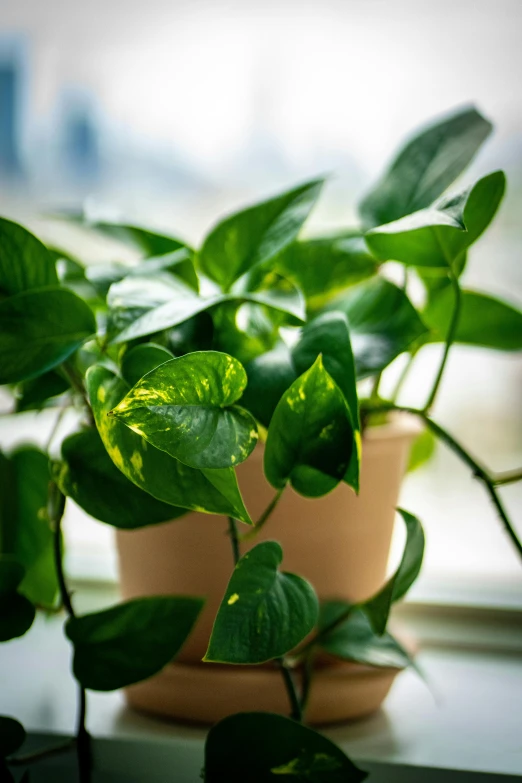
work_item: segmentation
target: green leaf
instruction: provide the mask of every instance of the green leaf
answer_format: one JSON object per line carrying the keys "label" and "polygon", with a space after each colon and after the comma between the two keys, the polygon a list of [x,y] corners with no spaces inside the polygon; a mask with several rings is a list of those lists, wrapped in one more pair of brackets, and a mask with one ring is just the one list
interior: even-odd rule
{"label": "green leaf", "polygon": [[[522,312],[506,302],[484,294],[462,289],[459,319],[454,342],[506,351],[522,351]],[[454,293],[451,287],[432,294],[422,316],[426,323],[433,331],[430,337],[431,342],[445,341],[454,305]]]}
{"label": "green leaf", "polygon": [[198,291],[199,283],[192,259],[193,253],[186,248],[182,248],[163,255],[147,258],[134,265],[126,264],[120,262],[100,263],[89,266],[86,271],[86,277],[102,296],[106,296],[111,285],[130,277],[150,278],[162,274],[167,278],[173,277],[179,279],[193,290]]}
{"label": "green leaf", "polygon": [[204,273],[223,287],[225,291],[229,289],[233,282],[255,266],[271,260],[295,239],[318,197],[324,180],[314,180],[271,199],[231,215],[216,225],[207,236],[198,255],[199,266]]}
{"label": "green leaf", "polygon": [[464,171],[492,130],[492,125],[473,108],[467,108],[434,124],[419,133],[406,144],[383,177],[363,200],[360,206],[360,213],[365,224],[371,227],[390,222],[427,207]]}
{"label": "green leaf", "polygon": [[280,341],[273,349],[259,356],[244,365],[248,378],[248,383],[242,398],[242,404],[264,427],[268,428],[274,412],[282,396],[298,377],[293,362],[291,351],[284,342]]}
{"label": "green leaf", "polygon": [[205,783],[276,783],[287,778],[298,783],[359,783],[367,778],[367,773],[357,768],[333,742],[310,728],[280,715],[258,712],[236,714],[226,718],[211,728],[206,740],[205,753]]}
{"label": "green leaf", "polygon": [[[300,323],[304,318],[304,301],[297,291],[287,292],[269,291],[235,294],[218,294],[205,298],[197,295],[191,290],[172,292],[170,299],[152,309],[152,305],[145,307],[145,297],[144,288],[147,282],[135,285],[136,295],[132,302],[128,297],[124,303],[118,288],[118,305],[114,307],[112,318],[114,331],[121,328],[121,332],[113,339],[113,343],[121,343],[166,330],[178,325],[197,315],[223,304],[252,302],[289,315],[291,323]],[[112,296],[114,286],[112,286],[108,296]],[[135,282],[142,279],[134,278]]]}
{"label": "green leaf", "polygon": [[235,302],[230,302],[215,309],[213,314],[214,334],[214,342],[213,347],[217,350],[234,355],[243,365],[273,348],[279,339],[279,327],[278,318],[274,318],[274,312],[262,305],[250,303],[239,304]]}
{"label": "green leaf", "polygon": [[100,232],[123,243],[131,246],[141,251],[145,257],[158,256],[173,252],[187,247],[186,243],[174,237],[146,229],[137,225],[100,221],[90,224],[90,226]]}
{"label": "green leaf", "polygon": [[492,220],[501,202],[505,189],[505,174],[501,171],[497,171],[479,180],[471,189],[443,198],[432,207],[412,214],[394,222],[374,228],[366,234],[366,242],[375,256],[381,260],[394,260],[409,265],[443,267],[453,266],[459,263],[459,259],[484,231]]}
{"label": "green leaf", "polygon": [[301,375],[283,395],[273,415],[268,432],[264,458],[264,468],[267,479],[277,489],[283,488],[289,480],[296,492],[309,497],[318,497],[332,490],[343,478],[349,465],[354,445],[354,433],[347,404],[343,394],[324,367],[320,355],[311,368]]}
{"label": "green leaf", "polygon": [[58,279],[53,256],[43,244],[32,234],[19,224],[0,217],[0,294],[11,296],[32,289],[48,286],[58,286]]}
{"label": "green leaf", "polygon": [[167,349],[160,345],[151,342],[137,345],[133,347],[124,354],[121,364],[121,371],[124,379],[131,387],[135,384],[145,375],[160,365],[173,358],[173,354]]}
{"label": "green leaf", "polygon": [[366,614],[375,632],[380,635],[384,634],[392,604],[404,596],[416,579],[420,571],[424,554],[425,538],[421,523],[416,517],[401,509],[398,510],[406,525],[407,537],[401,561],[395,573],[377,594],[360,606]]}
{"label": "green leaf", "polygon": [[186,513],[185,509],[176,508],[169,504],[161,502],[128,480],[122,472],[118,470],[110,458],[96,430],[90,429],[70,435],[62,444],[62,462],[53,465],[53,476],[63,494],[71,498],[91,516],[114,527],[124,529],[133,529],[174,519]]}
{"label": "green leaf", "polygon": [[403,290],[381,277],[376,277],[351,288],[328,305],[328,310],[343,312],[347,318],[358,380],[380,372],[428,331]]}
{"label": "green leaf", "polygon": [[327,628],[351,609],[348,618],[323,638],[320,646],[331,655],[341,659],[377,667],[388,667],[402,669],[410,665],[412,660],[409,654],[392,635],[386,632],[381,635],[376,635],[372,628],[367,616],[362,610],[340,601],[329,601],[322,605],[319,628]]}
{"label": "green leaf", "polygon": [[359,236],[338,235],[338,236],[316,238],[292,243],[274,262],[276,267],[303,291],[309,310],[316,311],[323,307],[337,294],[345,288],[374,275],[377,270],[377,262],[370,254],[363,238]]}
{"label": "green leaf", "polygon": [[37,378],[24,382],[17,387],[16,392],[16,413],[32,410],[41,410],[56,401],[55,398],[62,395],[70,389],[69,383],[60,375],[54,371],[50,371]]}
{"label": "green leaf", "polygon": [[19,722],[13,718],[0,715],[0,759],[3,759],[15,753],[24,743],[26,736],[25,730]]}
{"label": "green leaf", "polygon": [[425,429],[417,437],[414,441],[410,451],[407,472],[413,472],[428,462],[434,454],[436,447],[436,440],[431,430]]}
{"label": "green leaf", "polygon": [[148,678],[160,671],[178,654],[189,635],[204,604],[204,599],[182,596],[162,596],[135,599],[99,612],[69,619],[65,626],[66,635],[74,646],[73,673],[84,688],[100,691],[109,691],[124,687]]}
{"label": "green leaf", "polygon": [[159,500],[180,507],[201,512],[227,515],[249,524],[251,520],[244,506],[233,469],[215,470],[198,470],[187,466],[152,446],[117,419],[106,414],[116,407],[128,391],[128,386],[105,367],[96,366],[89,369],[86,377],[87,387],[97,427],[106,450],[117,468],[133,483]]}
{"label": "green leaf", "polygon": [[92,334],[96,331],[94,316],[89,308],[82,300],[69,290],[59,288],[33,289],[0,301],[0,384],[12,383],[37,377],[64,361]]}
{"label": "green leaf", "polygon": [[234,570],[216,617],[207,652],[203,661],[236,664],[256,664],[265,662],[284,655],[295,647],[311,632],[318,619],[318,599],[312,586],[301,577],[277,570],[283,559],[282,547],[277,542],[269,541],[258,544],[240,559]]}
{"label": "green leaf", "polygon": [[23,635],[30,629],[35,617],[35,608],[26,597],[19,594],[18,589],[24,577],[25,571],[24,567],[13,558],[0,556],[0,642],[5,642]]}
{"label": "green leaf", "polygon": [[247,459],[257,443],[258,434],[255,421],[248,412],[233,404],[240,398],[248,379],[241,364],[229,355],[213,351],[189,354],[166,362],[153,370],[140,380],[110,413],[156,447],[191,467],[216,469],[233,467]]}
{"label": "green leaf", "polygon": [[353,446],[350,460],[344,480],[357,491],[359,490],[359,476],[361,453],[361,441],[359,407],[356,384],[356,373],[347,320],[345,314],[338,312],[324,313],[304,327],[301,338],[292,351],[293,362],[299,375],[311,367],[321,353],[325,369],[333,379],[343,394],[350,413],[350,419],[353,431]]}
{"label": "green leaf", "polygon": [[50,526],[47,513],[49,474],[49,460],[46,454],[31,446],[21,446],[8,457],[0,456],[0,476],[2,503],[0,505],[0,552],[15,558],[26,572],[17,590],[35,604],[42,606],[53,606],[58,592],[58,585],[55,568],[53,546],[53,533]]}

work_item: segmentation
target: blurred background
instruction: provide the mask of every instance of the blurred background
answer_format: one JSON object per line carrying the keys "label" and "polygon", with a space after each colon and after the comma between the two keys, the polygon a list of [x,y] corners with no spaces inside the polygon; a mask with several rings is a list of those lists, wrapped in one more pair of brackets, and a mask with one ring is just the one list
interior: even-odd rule
{"label": "blurred background", "polygon": [[[86,5],[65,0],[0,0],[0,213],[27,223],[46,239],[71,243],[74,239],[68,228],[44,218],[57,209],[85,207],[91,216],[140,222],[197,243],[220,214],[317,174],[330,174],[330,182],[310,223],[312,231],[354,225],[356,203],[407,135],[434,117],[473,102],[497,127],[466,176],[467,180],[501,167],[508,173],[508,193],[493,227],[473,251],[464,277],[467,286],[501,296],[520,307],[522,301],[522,107],[520,100],[522,6],[519,0],[440,0],[436,3],[411,0],[147,0],[91,0]],[[419,599],[522,606],[522,570],[481,488],[449,453],[439,448],[430,464],[407,477],[400,504],[420,516],[427,528],[428,546],[424,575],[413,592]],[[435,415],[492,469],[500,471],[522,464],[522,363],[518,357],[457,346],[453,351]],[[111,530],[78,514],[68,520],[69,568],[79,576],[114,578],[115,564]],[[405,391],[405,402],[420,402],[431,383],[439,348],[424,348]],[[19,416],[17,427],[3,426],[2,446],[36,436],[44,442],[51,424],[44,413]],[[83,261],[118,260],[116,246],[84,243],[76,250]],[[503,489],[503,498],[522,531],[522,489],[516,485]]]}

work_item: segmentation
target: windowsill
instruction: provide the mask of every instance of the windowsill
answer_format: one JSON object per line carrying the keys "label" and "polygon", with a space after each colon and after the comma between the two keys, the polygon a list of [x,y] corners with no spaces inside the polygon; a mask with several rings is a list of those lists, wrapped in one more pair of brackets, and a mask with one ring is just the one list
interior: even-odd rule
{"label": "windowsill", "polygon": [[[400,608],[395,621],[405,634],[419,642],[418,664],[427,675],[429,687],[411,670],[399,676],[382,710],[364,720],[324,731],[364,766],[365,761],[517,775],[522,774],[522,751],[519,728],[522,723],[522,704],[518,695],[522,690],[521,625],[518,613],[478,611],[475,615],[455,609],[442,615],[436,608],[411,604]],[[75,684],[70,674],[70,647],[62,635],[60,618],[39,618],[27,636],[2,646],[2,665],[0,669],[0,690],[2,694],[2,713],[16,715],[32,733],[70,734],[75,718]],[[107,694],[89,693],[88,725],[93,736],[102,740],[111,739],[141,741],[150,764],[150,745],[154,744],[154,757],[169,758],[176,768],[176,781],[197,781],[203,758],[204,729],[176,725],[138,714],[126,708],[122,692]],[[118,598],[113,588],[83,589],[74,595],[80,612],[112,603]],[[101,757],[107,758],[107,746],[99,743]]]}

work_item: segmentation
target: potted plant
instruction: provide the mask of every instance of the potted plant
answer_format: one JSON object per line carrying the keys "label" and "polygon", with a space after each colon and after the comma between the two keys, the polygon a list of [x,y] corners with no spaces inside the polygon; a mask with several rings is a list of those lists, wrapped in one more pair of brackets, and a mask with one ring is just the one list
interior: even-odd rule
{"label": "potted plant", "polygon": [[[409,447],[421,424],[451,447],[484,486],[519,554],[522,549],[496,488],[521,477],[520,471],[494,477],[430,416],[452,343],[461,342],[509,351],[522,349],[522,313],[505,303],[460,286],[468,248],[491,222],[504,192],[504,174],[495,171],[466,191],[442,195],[467,165],[492,128],[474,109],[467,109],[423,131],[410,142],[361,205],[361,228],[307,240],[299,235],[322,187],[318,179],[224,219],[209,232],[198,252],[179,240],[129,225],[98,223],[92,228],[139,246],[144,258],[134,266],[117,263],[87,267],[62,251],[48,248],[20,225],[0,221],[0,381],[13,391],[16,409],[77,404],[84,413],[83,427],[63,441],[57,457],[27,446],[1,458],[3,514],[0,568],[0,641],[20,636],[30,628],[37,608],[63,608],[68,616],[64,631],[74,647],[73,672],[79,687],[79,717],[75,743],[84,780],[91,769],[89,736],[85,726],[86,691],[128,688],[130,702],[142,708],[193,719],[222,719],[210,730],[206,748],[205,780],[269,780],[283,773],[319,780],[362,780],[365,776],[331,742],[302,724],[308,704],[312,721],[324,723],[373,710],[382,700],[395,673],[410,662],[409,652],[386,631],[391,605],[405,594],[420,571],[424,547],[422,525],[413,514],[400,510],[408,534],[400,565],[387,581],[385,572],[395,507]],[[118,529],[124,603],[100,612],[77,616],[63,571],[61,521],[68,496],[96,518]],[[413,358],[424,344],[436,341],[445,345],[427,404],[417,410],[380,395],[380,376],[401,353]],[[0,757],[12,757],[23,741],[23,728],[11,717],[0,721]],[[400,287],[385,277],[387,260],[402,263],[406,274]],[[426,299],[420,306],[408,297],[411,274],[422,280]]]}

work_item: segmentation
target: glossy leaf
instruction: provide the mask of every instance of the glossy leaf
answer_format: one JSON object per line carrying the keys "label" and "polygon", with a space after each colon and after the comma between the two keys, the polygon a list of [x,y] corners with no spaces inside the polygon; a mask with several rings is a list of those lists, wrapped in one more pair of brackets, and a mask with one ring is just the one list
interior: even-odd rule
{"label": "glossy leaf", "polygon": [[275,783],[282,780],[311,783],[359,783],[367,778],[367,773],[357,768],[337,745],[312,729],[284,716],[261,712],[235,714],[226,718],[212,727],[207,737],[205,749],[205,783]]}
{"label": "glossy leaf", "polygon": [[234,664],[258,664],[282,656],[294,648],[310,633],[317,621],[318,613],[318,599],[312,586],[301,577],[278,570],[283,558],[282,548],[277,542],[269,541],[258,544],[240,559],[233,572],[214,623],[205,661]]}
{"label": "glossy leaf", "polygon": [[19,593],[18,589],[24,577],[25,571],[24,567],[13,558],[0,556],[0,642],[5,642],[23,635],[30,629],[35,617],[35,608],[27,598]]}
{"label": "glossy leaf", "polygon": [[124,354],[121,364],[121,370],[124,380],[132,387],[145,375],[160,365],[173,358],[173,354],[167,349],[160,345],[151,342],[137,345],[133,347]]}
{"label": "glossy leaf", "polygon": [[53,475],[63,494],[71,498],[92,517],[118,528],[125,529],[132,529],[171,520],[185,513],[185,509],[176,508],[169,504],[161,502],[131,482],[112,462],[96,430],[88,429],[69,436],[62,444],[62,462],[54,464]]}
{"label": "glossy leaf", "polygon": [[0,504],[0,552],[4,555],[12,556],[25,570],[24,576],[17,590],[35,604],[42,606],[53,606],[58,592],[58,584],[55,569],[53,547],[53,535],[49,522],[47,512],[49,473],[49,460],[46,454],[31,446],[21,446],[8,457],[0,456],[0,489],[2,500]]}
{"label": "glossy leaf", "polygon": [[336,628],[326,635],[321,643],[321,647],[331,655],[338,658],[376,667],[388,667],[402,669],[411,664],[411,657],[401,644],[389,633],[378,635],[374,632],[367,616],[362,610],[340,601],[330,601],[321,606],[320,629],[328,627],[341,617],[346,611],[352,609],[347,619]]}
{"label": "glossy leaf", "polygon": [[353,446],[350,460],[344,480],[358,492],[361,451],[361,441],[359,407],[356,385],[356,373],[347,320],[343,313],[331,312],[319,316],[304,327],[301,338],[292,351],[293,362],[299,375],[311,367],[320,354],[325,368],[343,394],[350,413],[350,419],[353,431]]}
{"label": "glossy leaf", "polygon": [[213,351],[189,354],[170,360],[150,372],[135,385],[111,413],[153,445],[191,467],[216,469],[232,467],[244,461],[255,447],[258,435],[255,421],[248,412],[234,404],[240,398],[248,379],[241,364],[229,355]]}
{"label": "glossy leaf", "polygon": [[129,390],[128,386],[105,367],[96,366],[89,369],[86,377],[87,387],[97,427],[106,450],[117,468],[133,483],[159,500],[183,508],[202,512],[228,515],[249,524],[251,520],[244,506],[233,469],[217,470],[198,470],[187,466],[151,445],[115,418],[107,415],[122,399]]}
{"label": "glossy leaf", "polygon": [[376,277],[351,288],[328,305],[328,310],[343,312],[347,318],[357,374],[359,380],[381,371],[422,336],[426,334],[427,329],[403,290],[381,277]]}
{"label": "glossy leaf", "polygon": [[183,248],[158,256],[147,258],[134,265],[119,262],[99,263],[89,266],[86,271],[86,277],[102,296],[106,295],[111,285],[120,282],[129,277],[135,277],[148,278],[163,274],[167,279],[173,276],[178,278],[196,292],[199,287],[198,279],[193,265],[192,254],[187,248]]}
{"label": "glossy leaf", "polygon": [[283,488],[289,481],[297,492],[308,497],[318,497],[332,490],[343,478],[350,463],[354,446],[354,433],[347,404],[342,392],[325,369],[320,355],[311,368],[298,378],[284,394],[279,402],[270,422],[264,457],[264,468],[267,479],[277,489]]}
{"label": "glossy leaf", "polygon": [[69,619],[65,626],[66,635],[74,646],[73,673],[84,688],[100,691],[109,691],[124,687],[148,678],[160,671],[178,654],[190,633],[204,604],[204,599],[182,596],[162,596],[135,599],[99,612]]}
{"label": "glossy leaf", "polygon": [[31,289],[58,285],[58,279],[53,256],[39,240],[24,227],[4,218],[0,218],[0,295],[11,296]]}
{"label": "glossy leaf", "polygon": [[501,202],[505,189],[505,174],[501,171],[497,171],[479,180],[471,189],[443,198],[432,207],[374,229],[366,234],[366,241],[374,255],[381,260],[395,260],[408,265],[421,266],[448,267],[458,263],[460,258],[484,231],[492,220]]}
{"label": "glossy leaf", "polygon": [[420,571],[424,553],[425,539],[421,523],[416,517],[401,509],[397,509],[405,522],[407,537],[401,561],[396,571],[380,591],[361,606],[376,633],[382,635],[386,629],[388,618],[392,604],[404,596],[416,579]]}
{"label": "glossy leaf", "polygon": [[429,430],[425,428],[417,437],[414,441],[411,447],[408,461],[407,472],[413,472],[427,463],[431,458],[435,452],[437,443],[434,434]]}
{"label": "glossy leaf", "polygon": [[0,715],[0,759],[4,759],[13,754],[23,745],[26,737],[26,732],[22,725],[15,719],[7,716]]}
{"label": "glossy leaf", "polygon": [[37,377],[64,361],[92,334],[97,330],[94,317],[88,306],[72,292],[62,288],[36,289],[18,294],[0,302],[0,384],[12,383]]}
{"label": "glossy leaf", "polygon": [[375,274],[377,270],[377,262],[370,254],[363,238],[359,236],[339,235],[338,236],[317,238],[296,242],[289,246],[274,262],[277,268],[298,286],[304,293],[309,310],[317,311],[343,289]]}
{"label": "glossy leaf", "polygon": [[[236,294],[219,294],[207,297],[198,296],[190,290],[173,292],[171,298],[158,306],[149,305],[145,310],[143,303],[144,296],[140,301],[139,285],[136,285],[136,295],[135,304],[128,299],[116,308],[123,311],[124,322],[120,318],[117,325],[119,329],[127,323],[129,324],[113,339],[115,343],[127,342],[134,339],[166,330],[178,325],[197,315],[222,304],[252,302],[288,314],[293,324],[304,320],[304,301],[298,292],[286,292],[270,291]],[[134,278],[135,283],[140,279]]]}
{"label": "glossy leaf", "polygon": [[295,239],[319,195],[323,181],[316,180],[229,216],[215,226],[207,236],[198,255],[199,266],[206,275],[221,285],[225,291],[229,289],[233,282],[255,266],[272,259]]}
{"label": "glossy leaf", "polygon": [[268,428],[274,412],[281,398],[298,376],[294,366],[291,351],[284,342],[280,341],[272,350],[262,354],[246,364],[245,368],[248,378],[247,386],[241,400],[242,405],[251,412],[254,416],[264,427]]}
{"label": "glossy leaf", "polygon": [[[522,351],[522,312],[506,302],[484,294],[462,289],[460,314],[454,342],[506,351]],[[430,337],[430,342],[445,341],[454,305],[454,294],[452,288],[446,288],[431,296],[427,307],[421,316],[433,331]]]}
{"label": "glossy leaf", "polygon": [[444,192],[469,164],[492,130],[492,124],[480,115],[474,108],[470,107],[431,125],[411,139],[401,151],[384,176],[368,194],[360,204],[360,212],[365,224],[371,227],[391,222],[427,207]]}

